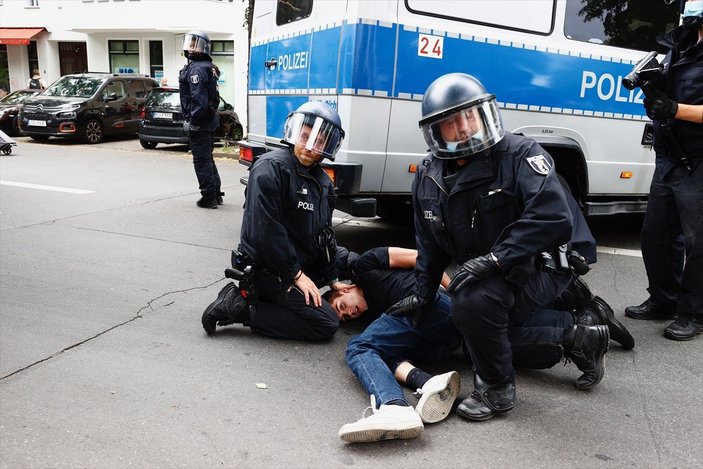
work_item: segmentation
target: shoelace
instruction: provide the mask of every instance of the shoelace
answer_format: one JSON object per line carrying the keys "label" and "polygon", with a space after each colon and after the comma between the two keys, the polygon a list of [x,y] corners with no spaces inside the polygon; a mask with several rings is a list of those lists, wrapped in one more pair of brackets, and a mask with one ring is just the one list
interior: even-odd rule
{"label": "shoelace", "polygon": [[365,409],[362,414],[362,417],[365,418],[367,417],[367,413],[370,409],[372,411],[371,414],[377,413],[376,400],[374,395],[370,395],[370,401],[371,405],[365,408]]}
{"label": "shoelace", "polygon": [[423,395],[423,392],[421,388],[417,388],[412,394],[414,397],[419,398]]}

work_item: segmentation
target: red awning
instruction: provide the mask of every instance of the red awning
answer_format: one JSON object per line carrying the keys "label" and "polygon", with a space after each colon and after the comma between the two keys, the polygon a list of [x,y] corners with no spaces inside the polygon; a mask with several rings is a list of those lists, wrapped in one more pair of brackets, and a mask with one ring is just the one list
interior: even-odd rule
{"label": "red awning", "polygon": [[0,44],[5,45],[27,45],[34,36],[46,30],[45,28],[0,28]]}

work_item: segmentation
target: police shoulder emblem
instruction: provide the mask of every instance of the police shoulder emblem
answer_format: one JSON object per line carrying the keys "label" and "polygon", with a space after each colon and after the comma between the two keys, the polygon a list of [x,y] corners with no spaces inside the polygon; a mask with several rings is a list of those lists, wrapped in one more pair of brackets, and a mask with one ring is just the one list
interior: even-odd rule
{"label": "police shoulder emblem", "polygon": [[537,173],[541,175],[545,176],[550,172],[551,166],[548,160],[541,154],[528,157],[526,159],[531,168]]}
{"label": "police shoulder emblem", "polygon": [[191,75],[190,77],[190,81],[194,84],[198,84],[199,82],[199,76],[197,75]]}

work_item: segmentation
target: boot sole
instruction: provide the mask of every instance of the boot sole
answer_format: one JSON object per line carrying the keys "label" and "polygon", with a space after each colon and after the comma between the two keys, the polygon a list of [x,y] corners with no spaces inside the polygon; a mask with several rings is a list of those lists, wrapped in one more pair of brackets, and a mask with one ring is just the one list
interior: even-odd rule
{"label": "boot sole", "polygon": [[609,332],[606,325],[605,329],[599,328],[599,351],[595,358],[596,364],[596,378],[591,382],[584,385],[580,385],[576,381],[575,386],[581,390],[587,390],[597,385],[603,378],[605,370],[605,355],[609,348]]}
{"label": "boot sole", "polygon": [[231,289],[236,288],[232,282],[227,285],[231,285],[231,288],[223,288],[219,293],[216,300],[211,303],[206,309],[203,314],[201,320],[202,325],[206,333],[210,334],[214,333],[216,329],[216,324],[221,319],[210,315],[213,309],[224,301],[224,297],[228,294]]}
{"label": "boot sole", "polygon": [[460,378],[457,372],[450,372],[448,375],[443,389],[422,396],[419,401],[416,410],[424,423],[436,423],[445,419],[450,413],[454,403],[460,391]]}
{"label": "boot sole", "polygon": [[610,333],[610,338],[621,345],[626,350],[632,350],[635,345],[634,339],[624,325],[615,318],[613,309],[600,297],[596,296],[593,301],[600,307],[595,312],[604,312],[604,317],[602,319],[604,323],[608,328]]}
{"label": "boot sole", "polygon": [[341,433],[340,431],[339,437],[343,440],[350,443],[356,443],[373,442],[385,440],[404,439],[410,439],[418,437],[421,433],[424,427],[413,427],[411,428],[386,428],[382,429],[378,428],[374,429],[365,429],[353,431],[346,433]]}

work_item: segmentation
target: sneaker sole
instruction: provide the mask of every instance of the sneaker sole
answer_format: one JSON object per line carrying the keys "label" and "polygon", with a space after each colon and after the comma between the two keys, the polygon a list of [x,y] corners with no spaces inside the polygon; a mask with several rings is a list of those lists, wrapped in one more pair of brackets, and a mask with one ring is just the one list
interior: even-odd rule
{"label": "sneaker sole", "polygon": [[414,427],[410,428],[402,428],[368,429],[353,431],[346,433],[342,433],[340,430],[339,437],[345,441],[351,443],[356,443],[373,442],[385,440],[402,439],[410,439],[418,437],[421,433],[424,427]]}
{"label": "sneaker sole", "polygon": [[454,403],[460,391],[460,378],[457,372],[446,373],[446,381],[443,389],[424,395],[422,395],[416,407],[416,410],[424,423],[436,423],[445,419],[450,414]]}
{"label": "sneaker sole", "polygon": [[626,350],[632,350],[635,345],[634,339],[624,325],[617,320],[611,307],[600,297],[596,296],[594,301],[600,308],[596,311],[601,311],[605,314],[602,319],[604,323],[608,327],[610,334],[610,338],[621,345]]}
{"label": "sneaker sole", "polygon": [[605,355],[609,348],[609,332],[606,325],[605,329],[599,329],[599,340],[600,350],[596,357],[596,376],[595,380],[584,385],[580,385],[576,381],[575,386],[581,390],[586,390],[596,386],[603,378],[605,370]]}
{"label": "sneaker sole", "polygon": [[217,322],[219,319],[215,317],[211,317],[210,314],[215,307],[222,302],[229,291],[235,287],[233,283],[229,283],[228,285],[231,285],[231,288],[223,288],[219,293],[216,300],[211,303],[206,309],[203,314],[201,320],[202,325],[204,329],[207,334],[211,334],[215,332]]}

